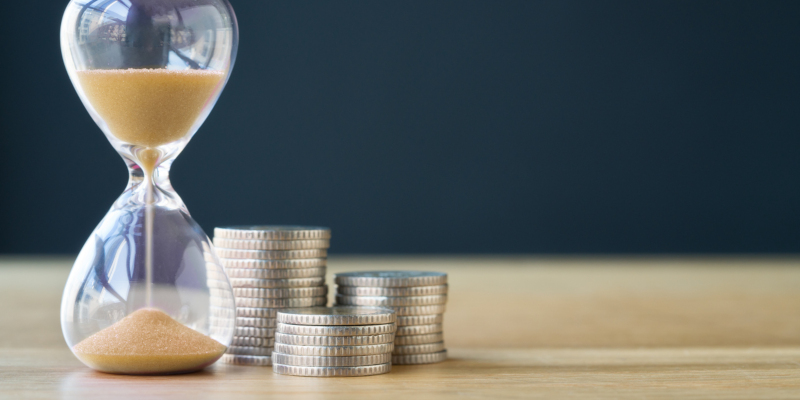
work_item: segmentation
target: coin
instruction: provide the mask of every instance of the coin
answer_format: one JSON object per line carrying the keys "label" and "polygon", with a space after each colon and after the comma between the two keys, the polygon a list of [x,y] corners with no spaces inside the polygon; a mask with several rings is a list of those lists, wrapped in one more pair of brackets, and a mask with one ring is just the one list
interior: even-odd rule
{"label": "coin", "polygon": [[277,314],[278,308],[269,308],[247,307],[236,307],[235,312],[237,317],[258,318],[275,318]]}
{"label": "coin", "polygon": [[270,337],[255,337],[237,336],[233,336],[231,346],[263,347],[267,347],[272,348],[274,345],[274,338]]}
{"label": "coin", "polygon": [[228,276],[221,267],[219,270],[211,271],[206,271],[206,280],[209,285],[213,285],[217,287],[225,287],[225,284],[228,283]]}
{"label": "coin", "polygon": [[264,328],[248,327],[236,326],[234,336],[253,337],[273,337],[275,332],[275,328]]}
{"label": "coin", "polygon": [[234,288],[233,291],[234,296],[238,297],[255,298],[290,298],[326,296],[328,291],[327,285],[323,286],[296,288]]}
{"label": "coin", "polygon": [[394,340],[394,344],[398,346],[405,345],[427,344],[430,343],[443,342],[443,333],[433,333],[431,334],[412,335],[406,336],[397,336]]}
{"label": "coin", "polygon": [[447,294],[448,290],[448,285],[427,286],[397,287],[373,287],[351,286],[338,286],[337,289],[338,294],[353,296],[390,296],[394,297],[403,296],[423,296]]}
{"label": "coin", "polygon": [[280,260],[237,259],[227,258],[220,258],[221,265],[226,268],[247,269],[301,269],[325,267],[327,262],[325,258],[292,259]]}
{"label": "coin", "polygon": [[348,296],[336,294],[336,304],[349,305],[378,306],[416,306],[442,304],[447,302],[447,295],[417,296],[397,297],[375,296]]}
{"label": "coin", "polygon": [[210,307],[222,309],[228,309],[232,312],[235,306],[235,302],[233,296],[228,297],[224,297],[210,296],[208,299]]}
{"label": "coin", "polygon": [[392,323],[395,319],[395,313],[391,310],[383,308],[371,307],[346,306],[344,307],[317,307],[288,310],[282,310],[278,313],[277,320],[282,323],[300,325],[322,325],[326,326],[337,325],[371,325]]}
{"label": "coin", "polygon": [[235,319],[237,318],[230,316],[221,317],[212,315],[208,317],[209,325],[213,326],[217,328],[232,328],[236,324]]}
{"label": "coin", "polygon": [[402,307],[388,306],[385,308],[389,308],[395,311],[398,316],[420,315],[437,314],[443,314],[446,310],[446,304],[441,304],[439,305],[416,306]]}
{"label": "coin", "polygon": [[388,343],[372,345],[356,346],[302,346],[279,343],[275,343],[275,351],[279,353],[294,355],[317,356],[355,356],[370,355],[393,352],[394,343]]}
{"label": "coin", "polygon": [[213,240],[214,245],[218,248],[252,250],[292,250],[315,249],[324,249],[329,248],[330,244],[329,240],[285,240],[279,241],[255,240],[228,239],[216,237]]}
{"label": "coin", "polygon": [[273,240],[301,240],[324,239],[330,239],[331,235],[330,229],[326,227],[298,226],[277,226],[264,225],[260,226],[232,226],[218,227],[214,229],[214,233],[215,237],[234,239]]}
{"label": "coin", "polygon": [[447,358],[447,350],[443,350],[438,352],[432,353],[422,354],[400,355],[392,355],[392,364],[402,365],[423,364],[435,363],[445,361]]}
{"label": "coin", "polygon": [[364,325],[338,326],[322,326],[300,325],[294,325],[281,323],[277,323],[276,332],[295,335],[326,336],[363,336],[387,334],[395,332],[396,328],[396,324]]}
{"label": "coin", "polygon": [[235,299],[235,303],[237,307],[265,307],[274,308],[289,307],[287,308],[300,307],[323,306],[327,303],[327,297],[286,298],[271,299],[255,298],[244,298],[240,297]]}
{"label": "coin", "polygon": [[[275,288],[307,287],[322,286],[325,282],[325,276],[307,278],[285,279],[275,279],[259,278],[267,274],[258,274],[259,270],[228,270],[231,275],[230,282],[232,287]],[[240,273],[244,271],[253,272],[248,274]]]}
{"label": "coin", "polygon": [[363,356],[335,357],[304,356],[290,355],[274,352],[272,356],[275,363],[278,364],[300,366],[332,367],[355,366],[359,366],[383,364],[390,362],[392,358],[391,353],[387,353]]}
{"label": "coin", "polygon": [[287,344],[305,346],[356,346],[389,343],[394,340],[394,334],[389,334],[362,336],[323,336],[295,335],[276,332],[275,337],[276,343],[280,343]]}
{"label": "coin", "polygon": [[209,286],[209,292],[210,296],[215,298],[218,299],[232,299],[233,297],[233,293],[227,288],[219,288],[211,286],[210,288]]}
{"label": "coin", "polygon": [[231,318],[235,317],[236,311],[234,307],[225,307],[215,306],[211,305],[213,306],[209,306],[209,316],[217,318]]}
{"label": "coin", "polygon": [[[437,342],[435,343],[422,344],[414,345],[399,345],[394,347],[393,354],[395,355],[418,354],[429,353],[433,353],[438,352],[444,350],[444,342]],[[276,342],[276,350],[278,345]]]}
{"label": "coin", "polygon": [[266,366],[272,365],[271,362],[271,357],[267,356],[252,356],[244,355],[224,354],[221,359],[224,363],[243,365]]}
{"label": "coin", "polygon": [[[276,324],[276,318],[263,318],[241,317],[236,317],[235,320],[235,326],[257,327],[262,328],[275,328]],[[210,325],[215,326],[220,326],[225,327],[230,320],[231,319],[218,319],[214,317],[209,318]]]}
{"label": "coin", "polygon": [[[286,269],[275,269],[271,270],[267,269],[239,269],[229,268],[225,270],[228,277],[264,279],[284,279],[313,278],[324,277],[326,273],[326,267],[322,267],[320,268]],[[225,283],[232,286],[227,280]]]}
{"label": "coin", "polygon": [[270,347],[259,347],[237,346],[229,346],[226,352],[228,354],[244,355],[265,356],[271,356],[273,349]]}
{"label": "coin", "polygon": [[208,336],[217,337],[226,337],[231,336],[234,328],[232,321],[230,326],[212,326],[214,325],[209,326]]}
{"label": "coin", "polygon": [[244,250],[217,248],[216,251],[219,257],[224,258],[247,259],[272,260],[302,259],[323,258],[327,256],[327,251],[323,249],[295,250]]}
{"label": "coin", "polygon": [[320,367],[294,366],[278,364],[273,364],[273,372],[286,375],[317,377],[344,377],[365,376],[381,374],[387,373],[391,371],[391,363],[366,366],[340,367]]}
{"label": "coin", "polygon": [[224,281],[208,279],[206,282],[208,287],[211,289],[210,293],[213,297],[215,295],[219,295],[222,293],[221,291],[227,292],[227,295],[232,297],[232,293],[229,291],[232,287],[228,281]]}
{"label": "coin", "polygon": [[407,326],[399,327],[396,332],[396,336],[418,335],[436,333],[443,332],[443,324],[430,324],[428,325],[421,325]]}
{"label": "coin", "polygon": [[430,286],[447,284],[447,274],[436,272],[406,271],[371,271],[369,272],[352,272],[335,274],[335,282],[340,285],[349,286],[390,287]]}
{"label": "coin", "polygon": [[398,316],[396,322],[398,326],[425,325],[441,323],[443,322],[443,314],[434,314],[430,315],[422,315],[402,316]]}

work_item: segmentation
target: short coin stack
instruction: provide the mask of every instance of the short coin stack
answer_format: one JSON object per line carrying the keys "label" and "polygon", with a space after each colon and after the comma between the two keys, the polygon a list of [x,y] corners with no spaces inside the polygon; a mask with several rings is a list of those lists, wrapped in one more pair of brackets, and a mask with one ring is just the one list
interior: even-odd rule
{"label": "short coin stack", "polygon": [[277,314],[277,330],[275,338],[275,349],[272,355],[273,371],[278,374],[319,377],[348,376],[363,376],[387,373],[391,370],[391,364],[394,334],[396,328],[394,311],[385,308],[348,306],[330,308],[326,307],[280,310]]}
{"label": "short coin stack", "polygon": [[232,343],[222,360],[229,363],[266,366],[271,365],[271,355],[273,351],[277,311],[284,308],[326,306],[328,289],[325,282],[327,248],[329,247],[330,233],[329,228],[292,226],[234,226],[215,228],[214,244],[217,254],[233,288],[236,311],[236,326]]}
{"label": "short coin stack", "polygon": [[384,271],[380,272],[355,272],[335,274],[335,280],[337,284],[336,305],[378,306],[393,309],[397,314],[397,327],[392,360],[392,364],[426,364],[444,361],[447,357],[443,339],[443,314],[446,308],[448,286],[446,274],[434,272],[400,271]]}

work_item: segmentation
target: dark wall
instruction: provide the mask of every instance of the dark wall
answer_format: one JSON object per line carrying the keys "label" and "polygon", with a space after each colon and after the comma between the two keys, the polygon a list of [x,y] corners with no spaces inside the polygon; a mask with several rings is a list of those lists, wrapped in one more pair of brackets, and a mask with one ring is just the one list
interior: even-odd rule
{"label": "dark wall", "polygon": [[[234,1],[242,35],[236,68],[215,110],[173,167],[172,182],[206,232],[222,224],[283,223],[328,225],[334,232],[333,253],[494,252],[800,252],[800,2],[780,1],[245,1]],[[80,104],[63,67],[57,35],[65,1],[4,3],[0,117],[0,253],[76,253],[126,184],[126,168]]]}

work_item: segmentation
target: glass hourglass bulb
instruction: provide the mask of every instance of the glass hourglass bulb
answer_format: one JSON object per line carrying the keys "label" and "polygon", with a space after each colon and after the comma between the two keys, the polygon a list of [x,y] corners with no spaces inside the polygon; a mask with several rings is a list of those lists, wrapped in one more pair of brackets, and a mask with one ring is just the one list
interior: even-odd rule
{"label": "glass hourglass bulb", "polygon": [[235,309],[231,287],[207,236],[191,216],[170,183],[168,173],[172,163],[210,113],[229,76],[236,56],[238,29],[234,13],[227,0],[72,0],[65,11],[61,28],[61,49],[68,74],[86,109],[127,164],[130,174],[128,185],[84,245],[69,276],[62,299],[61,316],[63,335],[75,355],[88,366],[105,372],[135,374],[181,373],[199,370],[219,359],[232,339],[235,321]]}

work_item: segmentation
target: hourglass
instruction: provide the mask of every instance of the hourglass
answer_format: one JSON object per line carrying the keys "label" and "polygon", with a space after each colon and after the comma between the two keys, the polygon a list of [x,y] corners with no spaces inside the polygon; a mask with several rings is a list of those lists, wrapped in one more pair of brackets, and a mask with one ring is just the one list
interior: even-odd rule
{"label": "hourglass", "polygon": [[72,0],[65,11],[61,28],[61,46],[66,69],[86,109],[127,164],[130,175],[128,185],[84,245],[69,276],[62,299],[61,316],[63,335],[75,355],[86,365],[105,372],[131,374],[157,374],[191,372],[206,367],[220,358],[233,338],[235,311],[232,289],[206,234],[190,215],[170,183],[168,173],[172,163],[210,113],[225,84],[235,61],[239,29],[232,9],[226,0]]}

